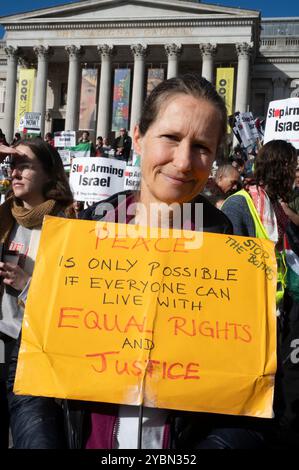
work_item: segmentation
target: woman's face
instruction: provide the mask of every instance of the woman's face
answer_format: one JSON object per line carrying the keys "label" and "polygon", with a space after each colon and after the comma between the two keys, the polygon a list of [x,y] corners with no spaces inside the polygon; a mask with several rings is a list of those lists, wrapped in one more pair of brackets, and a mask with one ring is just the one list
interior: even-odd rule
{"label": "woman's face", "polygon": [[141,185],[141,202],[147,204],[153,202],[163,202],[170,204],[175,202],[182,203],[192,200],[203,188],[209,176],[213,162],[215,158],[221,130],[220,113],[216,107],[204,99],[182,94],[178,94],[169,98],[162,106],[157,117],[144,136],[140,135],[138,127],[135,128],[134,141],[135,150],[141,155],[142,180]]}
{"label": "woman's face", "polygon": [[48,176],[46,175],[40,162],[30,148],[22,144],[17,147],[18,152],[20,152],[20,156],[14,156],[12,163],[12,189],[15,196],[24,202],[24,207],[30,208],[44,202],[43,190],[44,186],[49,180]]}

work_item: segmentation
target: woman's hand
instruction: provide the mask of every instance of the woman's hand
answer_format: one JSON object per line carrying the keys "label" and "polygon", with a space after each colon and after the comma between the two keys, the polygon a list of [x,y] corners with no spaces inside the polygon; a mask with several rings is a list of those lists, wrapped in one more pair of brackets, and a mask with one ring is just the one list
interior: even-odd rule
{"label": "woman's hand", "polygon": [[17,155],[22,155],[22,153],[15,148],[10,147],[2,144],[0,144],[0,162],[4,160],[8,155],[14,156]]}
{"label": "woman's hand", "polygon": [[3,283],[7,285],[12,287],[18,291],[22,291],[25,287],[27,283],[31,276],[27,273],[21,268],[17,265],[7,262],[0,262],[0,275],[3,280]]}

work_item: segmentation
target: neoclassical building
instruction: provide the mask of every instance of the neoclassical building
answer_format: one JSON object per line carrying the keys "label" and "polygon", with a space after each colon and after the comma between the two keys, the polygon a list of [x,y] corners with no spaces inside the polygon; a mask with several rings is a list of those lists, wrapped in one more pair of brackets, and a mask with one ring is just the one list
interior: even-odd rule
{"label": "neoclassical building", "polygon": [[196,0],[88,0],[0,18],[0,23],[5,27],[5,35],[0,44],[0,126],[10,141],[16,129],[17,99],[20,73],[23,68],[34,68],[36,74],[32,110],[42,114],[42,132],[61,130],[78,130],[79,120],[82,69],[97,69],[96,98],[93,135],[109,136],[112,131],[112,120],[115,71],[123,68],[130,71],[128,110],[128,127],[130,131],[138,120],[146,93],[148,69],[163,69],[166,78],[188,71],[198,72],[214,83],[217,68],[229,67],[234,69],[233,109],[242,112],[249,110],[256,116],[264,117],[269,100],[299,95],[299,18],[262,19],[258,11],[204,4]]}

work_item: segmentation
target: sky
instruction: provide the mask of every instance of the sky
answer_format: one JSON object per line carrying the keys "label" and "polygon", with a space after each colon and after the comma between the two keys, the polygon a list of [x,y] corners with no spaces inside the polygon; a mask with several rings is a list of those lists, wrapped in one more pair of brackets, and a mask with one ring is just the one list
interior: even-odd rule
{"label": "sky", "polygon": [[[202,3],[213,3],[216,5],[236,7],[247,9],[253,9],[260,10],[263,17],[290,17],[295,16],[299,17],[299,0],[227,0],[209,1],[203,0]],[[73,2],[73,0],[14,0],[10,3],[10,1],[0,0],[0,17],[10,15],[21,12],[30,11]],[[0,26],[0,38],[3,34],[3,30]]]}

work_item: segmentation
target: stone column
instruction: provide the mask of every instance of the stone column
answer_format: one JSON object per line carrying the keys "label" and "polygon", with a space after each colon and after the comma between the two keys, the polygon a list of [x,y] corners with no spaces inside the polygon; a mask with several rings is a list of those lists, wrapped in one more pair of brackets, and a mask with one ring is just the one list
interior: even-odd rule
{"label": "stone column", "polygon": [[202,57],[202,77],[206,78],[209,82],[213,83],[213,78],[214,64],[213,59],[217,51],[217,46],[209,43],[207,44],[200,44],[199,46]]}
{"label": "stone column", "polygon": [[168,59],[167,75],[167,79],[178,76],[178,59],[181,53],[182,49],[181,45],[179,45],[172,43],[173,44],[168,44],[164,46]]}
{"label": "stone column", "polygon": [[109,131],[111,100],[111,57],[113,53],[113,47],[106,44],[97,47],[98,52],[101,57],[101,64],[100,85],[98,103],[97,130],[97,136],[107,137],[109,132]]}
{"label": "stone column", "polygon": [[236,98],[235,111],[238,111],[242,113],[247,111],[248,104],[249,86],[249,73],[250,61],[251,45],[247,43],[239,43],[235,45],[238,57],[237,87],[236,92]]}
{"label": "stone column", "polygon": [[11,46],[8,46],[5,51],[7,58],[7,72],[6,85],[5,104],[4,126],[4,131],[8,144],[12,139],[14,134],[15,118],[16,89],[17,76],[18,54],[18,49]]}
{"label": "stone column", "polygon": [[74,45],[72,45],[65,48],[69,56],[68,86],[67,89],[67,105],[66,109],[65,130],[76,131],[78,130],[79,118],[79,111],[80,89],[81,78],[80,74],[81,70],[80,62],[80,58],[83,52],[81,48]]}
{"label": "stone column", "polygon": [[136,44],[131,46],[131,50],[134,56],[134,70],[133,83],[132,100],[131,109],[130,130],[131,136],[135,126],[138,122],[141,115],[142,108],[143,104],[144,94],[144,81],[145,63],[146,47],[140,44]]}
{"label": "stone column", "polygon": [[50,51],[50,47],[39,46],[33,48],[38,60],[37,75],[35,89],[34,111],[41,113],[41,136],[44,137],[46,107],[47,89],[48,62]]}
{"label": "stone column", "polygon": [[286,78],[278,76],[272,79],[273,85],[273,100],[280,100],[285,98],[285,88],[288,80]]}

